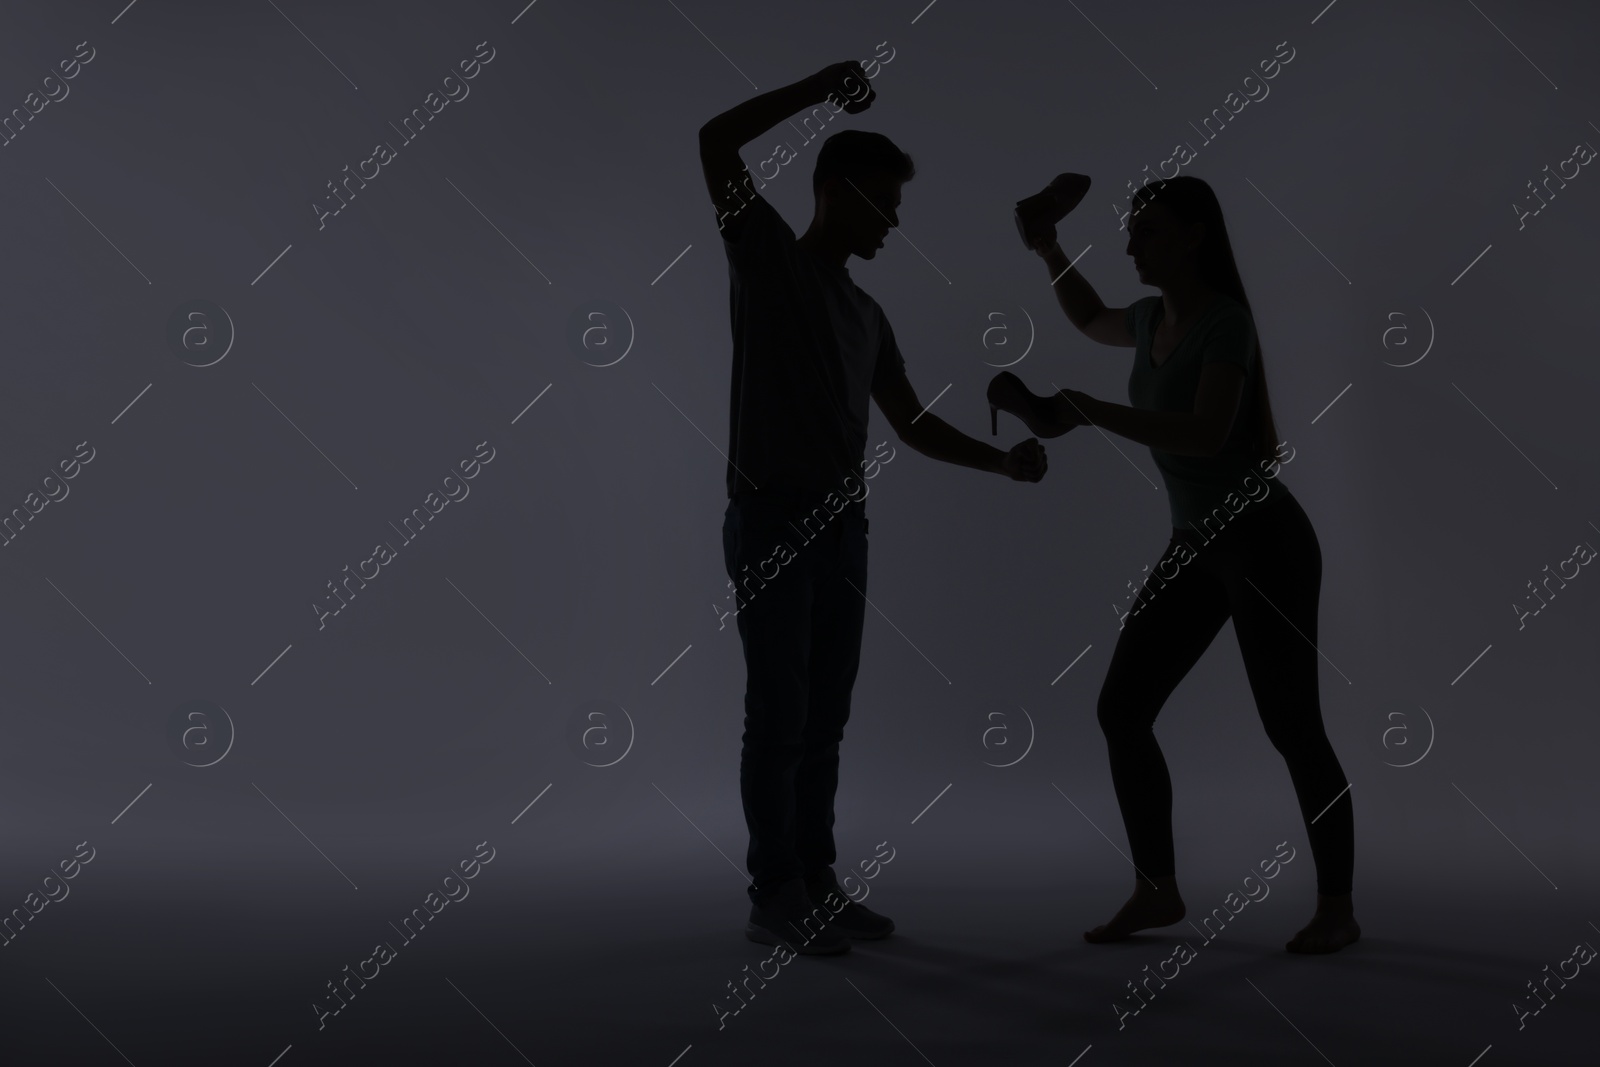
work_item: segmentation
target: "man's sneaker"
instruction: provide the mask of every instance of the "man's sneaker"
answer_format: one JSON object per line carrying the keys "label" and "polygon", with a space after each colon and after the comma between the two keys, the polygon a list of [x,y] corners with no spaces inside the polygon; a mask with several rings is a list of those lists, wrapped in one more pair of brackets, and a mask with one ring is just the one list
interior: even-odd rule
{"label": "man's sneaker", "polygon": [[745,932],[747,938],[758,943],[770,945],[786,945],[795,953],[807,955],[833,955],[848,952],[851,946],[846,935],[830,921],[828,910],[814,904],[807,894],[802,879],[795,878],[779,887],[773,899],[763,904],[753,904]]}
{"label": "man's sneaker", "polygon": [[892,920],[871,910],[850,898],[838,884],[830,867],[806,876],[804,880],[808,896],[821,905],[824,911],[831,915],[831,924],[850,938],[861,939],[880,939],[888,936],[896,927]]}

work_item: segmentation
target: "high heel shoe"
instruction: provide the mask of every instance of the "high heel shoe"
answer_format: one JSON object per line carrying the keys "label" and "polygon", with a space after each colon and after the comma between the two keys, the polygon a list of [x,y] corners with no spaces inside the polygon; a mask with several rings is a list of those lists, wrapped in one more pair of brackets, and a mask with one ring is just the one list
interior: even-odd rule
{"label": "high heel shoe", "polygon": [[993,378],[986,389],[991,416],[991,435],[997,435],[997,412],[1004,410],[1019,417],[1034,436],[1042,438],[1058,437],[1069,431],[1073,426],[1061,426],[1049,407],[1051,397],[1039,397],[1031,393],[1017,376],[1009,371],[1002,371]]}
{"label": "high heel shoe", "polygon": [[1026,247],[1032,250],[1045,230],[1051,228],[1079,204],[1090,188],[1090,179],[1082,174],[1064,173],[1059,175],[1041,192],[1017,202],[1015,209],[1015,219],[1018,231]]}

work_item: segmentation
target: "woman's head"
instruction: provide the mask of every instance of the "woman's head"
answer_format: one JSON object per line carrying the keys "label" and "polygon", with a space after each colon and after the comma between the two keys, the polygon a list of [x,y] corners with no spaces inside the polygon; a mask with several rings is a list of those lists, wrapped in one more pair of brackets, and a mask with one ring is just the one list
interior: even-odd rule
{"label": "woman's head", "polygon": [[[1133,257],[1142,283],[1162,288],[1191,288],[1197,283],[1233,298],[1250,312],[1250,307],[1233,254],[1220,204],[1209,183],[1191,175],[1152,182],[1135,191],[1129,223],[1128,254]],[[1256,413],[1258,431],[1255,444],[1261,458],[1272,458],[1278,445],[1257,338]]]}
{"label": "woman's head", "polygon": [[1133,257],[1143,282],[1157,287],[1194,280],[1234,296],[1233,290],[1241,288],[1219,202],[1210,186],[1198,177],[1182,176],[1142,186],[1134,195],[1129,224],[1128,254]]}

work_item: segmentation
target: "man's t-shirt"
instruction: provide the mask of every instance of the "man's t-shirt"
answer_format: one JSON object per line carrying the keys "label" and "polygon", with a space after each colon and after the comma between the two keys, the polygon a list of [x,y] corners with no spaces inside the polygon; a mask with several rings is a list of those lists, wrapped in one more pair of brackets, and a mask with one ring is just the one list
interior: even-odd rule
{"label": "man's t-shirt", "polygon": [[[1253,510],[1285,495],[1274,491],[1260,469],[1255,444],[1259,427],[1256,404],[1259,385],[1256,330],[1247,307],[1223,293],[1195,322],[1160,366],[1152,365],[1150,353],[1153,334],[1165,313],[1161,295],[1142,298],[1127,307],[1126,322],[1137,343],[1128,389],[1132,406],[1155,411],[1193,411],[1203,366],[1218,361],[1233,363],[1246,372],[1245,388],[1225,446],[1216,456],[1185,455],[1150,449],[1166,485],[1173,527],[1186,530],[1222,507],[1222,518]],[[1230,493],[1235,494],[1234,508],[1223,504]]]}
{"label": "man's t-shirt", "polygon": [[871,390],[904,370],[904,362],[887,319],[878,303],[853,283],[846,268],[827,265],[798,244],[794,232],[771,205],[757,193],[729,226],[737,235],[721,234],[729,263],[733,353],[727,481],[728,496],[753,491],[813,502],[831,492],[850,496],[856,483],[844,483],[851,475],[860,481]]}

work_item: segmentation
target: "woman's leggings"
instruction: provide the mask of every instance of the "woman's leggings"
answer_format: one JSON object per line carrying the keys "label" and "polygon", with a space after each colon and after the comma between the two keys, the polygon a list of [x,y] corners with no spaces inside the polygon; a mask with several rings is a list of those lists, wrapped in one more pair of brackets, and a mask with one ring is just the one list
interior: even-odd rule
{"label": "woman's leggings", "polygon": [[1148,878],[1174,875],[1171,781],[1152,726],[1164,703],[1231,616],[1260,719],[1272,744],[1284,758],[1307,829],[1321,895],[1341,895],[1351,891],[1353,864],[1353,809],[1343,770],[1323,728],[1318,691],[1317,613],[1322,567],[1320,545],[1306,512],[1280,482],[1281,498],[1252,504],[1218,528],[1213,520],[1202,532],[1174,530],[1171,542],[1126,616],[1098,702],[1098,720],[1107,742],[1113,781],[1137,871]]}

